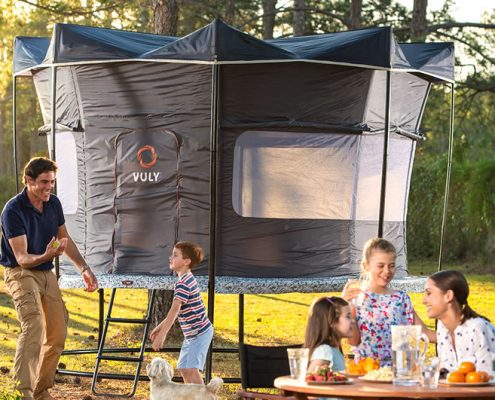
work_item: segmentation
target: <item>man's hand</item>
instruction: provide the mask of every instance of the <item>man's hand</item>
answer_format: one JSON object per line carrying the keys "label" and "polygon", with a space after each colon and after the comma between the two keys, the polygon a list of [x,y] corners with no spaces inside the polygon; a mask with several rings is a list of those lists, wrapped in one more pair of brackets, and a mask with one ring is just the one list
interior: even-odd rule
{"label": "man's hand", "polygon": [[85,285],[85,291],[90,292],[94,292],[98,287],[98,283],[96,278],[90,268],[88,268],[82,273],[82,277]]}
{"label": "man's hand", "polygon": [[66,248],[67,244],[67,238],[62,238],[58,240],[54,237],[52,237],[46,248],[45,253],[46,257],[50,259],[51,260],[63,254]]}
{"label": "man's hand", "polygon": [[151,333],[150,332],[149,338],[152,342],[152,347],[154,351],[157,351],[161,349],[168,333],[166,331],[161,324],[156,327],[155,327]]}

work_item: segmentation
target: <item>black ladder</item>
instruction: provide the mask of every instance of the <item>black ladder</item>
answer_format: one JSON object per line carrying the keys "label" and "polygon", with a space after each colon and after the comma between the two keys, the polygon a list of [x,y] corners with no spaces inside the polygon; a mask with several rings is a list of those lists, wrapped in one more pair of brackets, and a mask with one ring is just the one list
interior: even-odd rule
{"label": "black ladder", "polygon": [[[115,318],[111,316],[117,288],[113,288],[108,306],[107,315],[105,321],[99,344],[92,384],[92,391],[96,396],[123,397],[131,398],[135,394],[140,377],[140,372],[144,359],[144,355],[151,319],[155,297],[155,290],[151,290],[148,299],[147,313],[144,319],[134,318]],[[105,348],[105,342],[110,322],[119,323],[141,324],[144,326],[143,331],[143,336],[140,348]],[[97,391],[97,384],[100,379],[128,380],[133,379],[133,384],[131,392],[127,393],[107,393]],[[128,375],[109,373],[100,373],[100,362],[103,360],[108,361],[133,362],[137,364],[134,376]],[[139,356],[128,356],[108,355],[118,353],[131,353],[139,351]]]}

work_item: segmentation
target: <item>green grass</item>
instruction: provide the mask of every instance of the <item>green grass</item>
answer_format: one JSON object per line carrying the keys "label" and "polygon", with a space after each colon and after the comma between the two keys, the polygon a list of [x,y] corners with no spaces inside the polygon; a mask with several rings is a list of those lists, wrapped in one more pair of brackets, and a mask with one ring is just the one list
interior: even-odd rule
{"label": "green grass", "polygon": [[[291,293],[278,295],[245,295],[245,342],[253,344],[268,345],[302,343],[308,308],[312,301],[321,294],[315,293],[311,294]],[[70,320],[66,349],[96,348],[98,334],[98,297],[97,293],[89,294],[81,290],[64,290],[63,295],[70,313]],[[0,393],[0,400],[8,393],[12,387],[12,371],[16,340],[20,330],[10,296],[6,293],[3,283],[3,269],[0,268],[0,348],[0,366],[9,368],[11,372],[0,376]],[[237,347],[238,339],[238,295],[217,295],[215,299],[215,347]],[[490,319],[495,321],[495,279],[492,274],[481,275],[467,274],[471,289],[470,302],[474,309]],[[119,290],[116,301],[116,311],[115,316],[140,318],[144,313],[148,295],[145,290]],[[114,324],[107,336],[111,345],[117,347],[139,347],[142,334],[136,326]],[[63,399],[80,399],[85,395],[91,395],[90,379],[82,379],[82,383],[75,383],[73,377],[60,377],[52,393]],[[240,376],[239,363],[237,354],[215,353],[213,357],[213,376],[236,377]],[[62,356],[61,362],[67,365],[67,369],[93,371],[95,360],[95,355]],[[411,293],[411,297],[419,316],[432,328],[435,322],[427,319],[421,293]],[[133,366],[117,363],[106,364],[103,371],[128,373],[133,371]],[[102,381],[99,387],[103,390],[110,388],[126,391],[131,383]],[[436,269],[432,264],[418,263],[410,269],[417,274],[426,274]],[[222,399],[232,399],[239,385],[224,385],[221,395]],[[135,399],[144,399],[149,397],[148,383],[140,382]],[[158,353],[168,359],[175,366],[178,353]],[[165,344],[180,346],[181,337]],[[147,361],[157,354],[151,353],[147,355]],[[107,301],[111,290],[105,290]]]}

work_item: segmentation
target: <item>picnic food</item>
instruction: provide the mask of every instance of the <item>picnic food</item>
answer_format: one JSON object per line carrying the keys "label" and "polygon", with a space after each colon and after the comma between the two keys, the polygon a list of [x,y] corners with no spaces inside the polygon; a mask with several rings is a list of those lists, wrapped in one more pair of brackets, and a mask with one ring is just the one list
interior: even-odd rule
{"label": "picnic food", "polygon": [[479,371],[478,373],[480,376],[481,382],[489,382],[489,381],[491,377],[489,373],[485,371]]}
{"label": "picnic food", "polygon": [[481,378],[478,372],[473,371],[466,374],[465,379],[466,383],[477,383],[481,382]]}
{"label": "picnic food", "polygon": [[485,371],[476,371],[475,363],[464,361],[459,366],[458,370],[450,372],[447,377],[447,382],[452,383],[473,383],[488,382],[491,377],[489,373]]}
{"label": "picnic food", "polygon": [[450,373],[449,372],[447,379],[448,382],[453,383],[461,383],[465,382],[465,378],[464,374],[458,371],[454,371]]}
{"label": "picnic food", "polygon": [[326,367],[319,367],[316,372],[312,373],[308,373],[305,378],[306,382],[312,381],[331,382],[344,382],[350,380],[346,376],[340,373],[332,371],[328,366]]}
{"label": "picnic food", "polygon": [[346,364],[346,372],[350,374],[357,375],[361,375],[380,368],[380,361],[367,356],[366,358],[360,359],[358,362],[350,361]]}
{"label": "picnic food", "polygon": [[387,366],[374,370],[373,370],[364,375],[362,379],[389,382],[387,381],[392,381],[393,377],[393,373],[391,367]]}
{"label": "picnic food", "polygon": [[458,369],[458,371],[462,373],[463,374],[468,374],[468,373],[476,371],[476,367],[474,363],[472,362],[466,361],[462,361]]}

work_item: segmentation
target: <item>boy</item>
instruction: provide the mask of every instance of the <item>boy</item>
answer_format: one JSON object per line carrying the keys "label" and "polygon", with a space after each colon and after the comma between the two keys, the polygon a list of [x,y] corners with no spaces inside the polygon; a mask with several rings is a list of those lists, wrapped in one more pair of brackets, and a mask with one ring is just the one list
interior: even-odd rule
{"label": "boy", "polygon": [[174,298],[170,309],[166,317],[149,335],[153,348],[156,352],[162,347],[168,333],[178,316],[181,328],[185,338],[181,349],[177,366],[185,383],[204,384],[200,371],[202,371],[205,363],[208,350],[213,337],[213,327],[207,316],[204,304],[200,295],[199,287],[195,278],[191,271],[195,267],[203,260],[203,253],[201,247],[193,243],[181,241],[175,244],[169,263],[170,269],[177,273],[178,279],[174,288]]}

